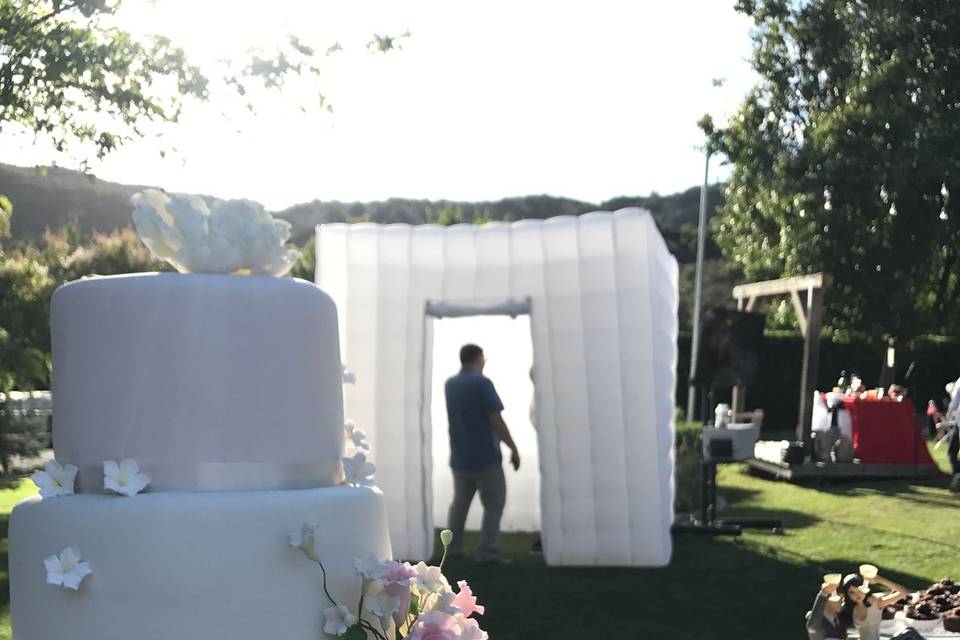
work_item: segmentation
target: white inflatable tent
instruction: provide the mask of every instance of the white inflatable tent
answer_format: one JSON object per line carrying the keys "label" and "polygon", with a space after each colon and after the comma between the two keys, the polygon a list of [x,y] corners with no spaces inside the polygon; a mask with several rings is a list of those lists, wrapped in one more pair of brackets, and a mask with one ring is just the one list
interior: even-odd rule
{"label": "white inflatable tent", "polygon": [[648,211],[625,208],[617,212],[473,226],[342,224],[320,225],[317,231],[317,283],[337,301],[343,362],[356,374],[356,385],[345,385],[345,414],[369,433],[378,484],[385,494],[395,557],[416,560],[430,557],[435,537],[432,505],[430,395],[433,316],[496,313],[529,313],[531,317],[541,481],[542,536],[546,562],[551,565],[659,566],[670,562],[673,509],[673,422],[677,325],[678,269]]}

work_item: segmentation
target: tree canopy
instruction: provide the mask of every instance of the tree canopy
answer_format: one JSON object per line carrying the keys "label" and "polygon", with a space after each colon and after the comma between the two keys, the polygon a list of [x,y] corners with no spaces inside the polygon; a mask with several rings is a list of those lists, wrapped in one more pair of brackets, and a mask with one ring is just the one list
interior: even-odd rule
{"label": "tree canopy", "polygon": [[[0,0],[0,133],[13,124],[50,140],[58,152],[84,144],[92,145],[96,155],[101,158],[125,142],[145,135],[144,127],[150,122],[176,122],[185,108],[193,102],[207,100],[225,91],[240,99],[248,110],[255,111],[255,95],[282,90],[290,77],[318,77],[322,59],[343,49],[338,42],[319,48],[310,45],[292,33],[270,51],[250,50],[244,60],[225,61],[223,69],[203,70],[191,63],[181,48],[162,35],[136,37],[117,26],[112,18],[120,9],[122,0]],[[383,53],[400,48],[409,31],[398,35],[374,34],[366,49]],[[314,107],[330,109],[327,99],[318,88]]]}
{"label": "tree canopy", "polygon": [[14,123],[50,140],[59,152],[79,142],[92,142],[99,157],[116,148],[125,138],[142,135],[141,126],[148,121],[176,121],[185,98],[206,98],[208,80],[198,68],[188,63],[182,50],[160,36],[140,40],[104,21],[119,8],[119,3],[106,0],[0,0],[0,125]]}
{"label": "tree canopy", "polygon": [[718,129],[708,118],[700,122],[711,144],[734,165],[724,204],[713,221],[715,238],[724,253],[736,261],[750,279],[774,278],[824,270],[833,273],[836,283],[827,298],[827,323],[838,330],[910,337],[923,333],[956,331],[960,322],[953,311],[960,300],[960,211],[950,191],[960,189],[960,13],[960,5],[919,0],[739,0],[736,9],[754,19],[752,65],[761,78],[728,123]]}

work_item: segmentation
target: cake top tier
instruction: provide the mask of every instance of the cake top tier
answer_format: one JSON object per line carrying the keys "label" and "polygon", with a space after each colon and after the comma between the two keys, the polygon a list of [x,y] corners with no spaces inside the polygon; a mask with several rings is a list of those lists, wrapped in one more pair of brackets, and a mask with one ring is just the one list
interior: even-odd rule
{"label": "cake top tier", "polygon": [[336,308],[331,298],[315,285],[301,280],[270,277],[164,273],[92,278],[69,283],[56,291],[52,303],[53,391],[54,412],[53,435],[56,459],[79,467],[78,488],[85,492],[102,487],[102,461],[135,458],[152,480],[151,489],[207,490],[300,488],[338,483],[343,442],[342,387]]}

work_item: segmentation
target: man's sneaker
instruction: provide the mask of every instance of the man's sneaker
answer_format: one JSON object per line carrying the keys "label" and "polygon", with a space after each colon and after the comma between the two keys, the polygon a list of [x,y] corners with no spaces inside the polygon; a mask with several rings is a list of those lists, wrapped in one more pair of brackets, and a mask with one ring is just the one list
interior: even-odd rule
{"label": "man's sneaker", "polygon": [[954,475],[951,482],[949,486],[949,491],[956,492],[960,493],[960,473]]}
{"label": "man's sneaker", "polygon": [[542,553],[543,549],[542,548],[542,540],[541,535],[537,534],[535,537],[530,549],[530,553],[539,554],[537,553]]}

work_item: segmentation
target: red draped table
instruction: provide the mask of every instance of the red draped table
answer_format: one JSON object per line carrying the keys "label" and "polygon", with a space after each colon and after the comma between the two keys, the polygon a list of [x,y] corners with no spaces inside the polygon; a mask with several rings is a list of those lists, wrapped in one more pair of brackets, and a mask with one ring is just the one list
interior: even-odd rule
{"label": "red draped table", "polygon": [[851,419],[854,455],[864,463],[927,464],[934,464],[917,424],[913,405],[907,398],[900,402],[887,399],[863,399],[843,398],[843,404]]}

